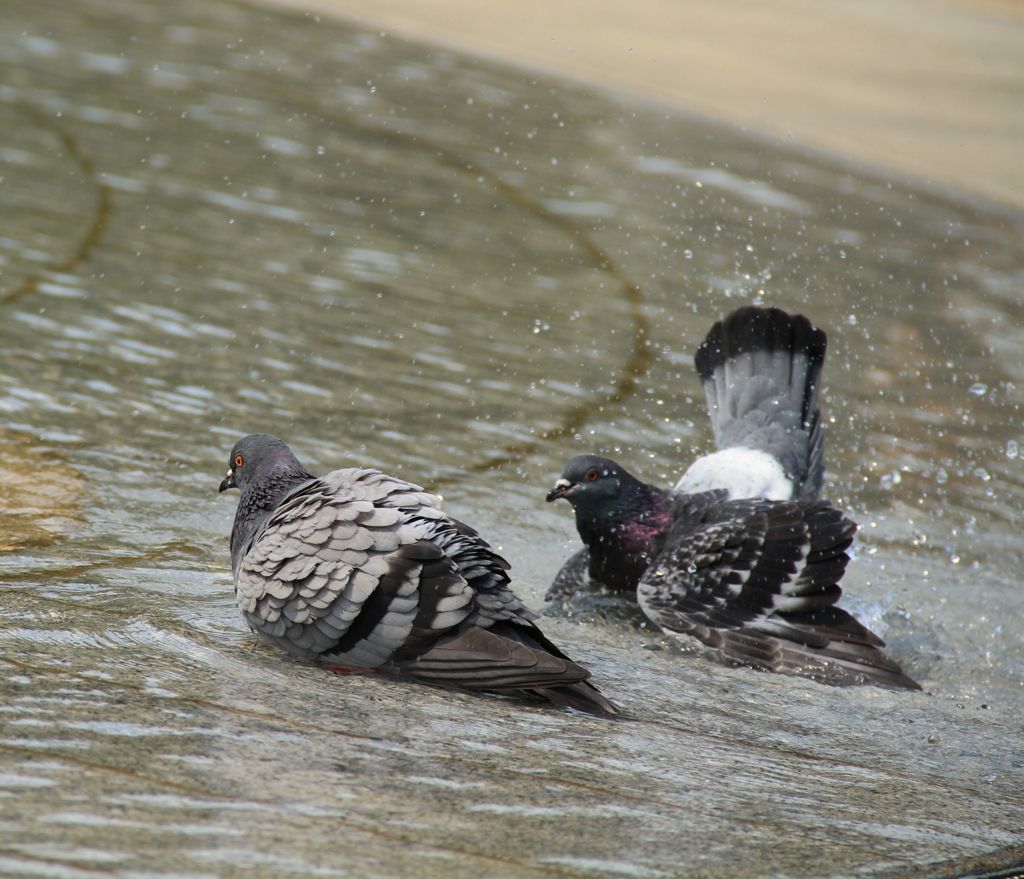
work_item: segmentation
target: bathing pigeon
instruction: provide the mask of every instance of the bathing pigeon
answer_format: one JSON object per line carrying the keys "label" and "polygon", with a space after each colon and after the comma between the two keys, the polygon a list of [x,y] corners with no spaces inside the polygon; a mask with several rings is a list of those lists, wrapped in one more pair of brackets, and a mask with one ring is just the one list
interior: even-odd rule
{"label": "bathing pigeon", "polygon": [[641,482],[612,460],[586,454],[569,460],[547,501],[565,498],[572,504],[584,548],[567,561],[545,597],[557,601],[593,584],[635,596],[646,615],[664,631],[686,633],[742,663],[805,675],[835,685],[870,683],[896,688],[921,689],[880,649],[885,643],[836,605],[856,525],[820,497],[824,467],[818,391],[827,337],[803,316],[791,316],[778,309],[744,307],[714,325],[695,356],[697,370],[703,382],[718,451],[695,461],[670,492]]}
{"label": "bathing pigeon", "polygon": [[408,676],[428,683],[491,690],[521,689],[531,691],[559,705],[610,718],[619,709],[588,682],[591,673],[565,656],[532,622],[536,617],[509,589],[508,564],[472,529],[440,512],[438,499],[417,486],[371,469],[341,469],[316,478],[298,461],[284,442],[270,435],[250,435],[235,443],[220,491],[238,487],[240,496],[230,542],[236,596],[244,619],[264,640],[296,656],[320,660],[338,670],[369,669]]}

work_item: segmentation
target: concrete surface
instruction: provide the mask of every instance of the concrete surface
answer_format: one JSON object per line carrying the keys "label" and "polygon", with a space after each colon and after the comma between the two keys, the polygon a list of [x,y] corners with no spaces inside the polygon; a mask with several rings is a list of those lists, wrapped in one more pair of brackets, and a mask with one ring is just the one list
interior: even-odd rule
{"label": "concrete surface", "polygon": [[471,0],[263,0],[269,3],[357,20],[397,36],[433,42],[622,89],[945,186],[951,186],[1020,208],[1024,207],[1024,8],[1022,0],[986,0],[972,3],[913,0],[716,0],[649,0],[627,3],[616,0],[522,0],[516,3]]}

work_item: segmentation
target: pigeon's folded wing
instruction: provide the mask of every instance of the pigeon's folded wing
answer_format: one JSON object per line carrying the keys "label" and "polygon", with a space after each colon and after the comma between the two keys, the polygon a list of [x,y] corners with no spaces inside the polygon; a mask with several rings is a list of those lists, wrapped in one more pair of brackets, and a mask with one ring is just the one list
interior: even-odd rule
{"label": "pigeon's folded wing", "polygon": [[512,590],[508,572],[510,565],[474,529],[457,520],[444,517],[427,525],[424,536],[438,544],[454,562],[459,573],[472,587],[476,601],[476,612],[471,622],[486,628],[495,622],[504,620],[525,623],[538,619],[539,615],[527,607]]}

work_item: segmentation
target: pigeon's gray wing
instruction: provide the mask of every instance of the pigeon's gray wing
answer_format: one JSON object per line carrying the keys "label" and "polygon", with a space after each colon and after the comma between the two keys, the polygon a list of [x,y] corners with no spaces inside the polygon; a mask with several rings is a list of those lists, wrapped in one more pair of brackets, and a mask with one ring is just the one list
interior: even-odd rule
{"label": "pigeon's gray wing", "polygon": [[471,527],[457,520],[443,517],[427,524],[424,537],[435,542],[455,564],[459,573],[473,589],[476,601],[471,623],[487,627],[495,622],[505,620],[526,623],[538,619],[539,615],[527,607],[511,590],[508,563]]}
{"label": "pigeon's gray wing", "polygon": [[759,500],[723,501],[719,492],[677,498],[675,522],[663,550],[638,585],[638,598],[645,613],[666,631],[687,633],[745,663],[803,674],[835,685],[869,681],[893,687],[919,689],[879,648],[885,643],[836,605],[842,593],[838,585],[849,559],[846,552],[857,526],[823,500],[808,504]]}

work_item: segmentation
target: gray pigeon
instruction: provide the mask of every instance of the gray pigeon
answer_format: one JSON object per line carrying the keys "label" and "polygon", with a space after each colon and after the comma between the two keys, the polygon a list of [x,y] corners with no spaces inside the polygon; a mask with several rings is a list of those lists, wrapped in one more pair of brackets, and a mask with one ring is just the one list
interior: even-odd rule
{"label": "gray pigeon", "polygon": [[665,631],[685,633],[745,664],[806,675],[829,685],[872,683],[895,688],[920,689],[881,649],[885,643],[836,605],[856,525],[820,497],[824,469],[818,391],[827,337],[803,316],[792,317],[780,310],[744,307],[715,324],[694,358],[704,386],[718,451],[695,461],[671,492],[641,482],[614,461],[589,454],[570,459],[547,501],[564,498],[572,504],[584,548],[567,561],[545,597],[555,601],[595,585],[636,597],[646,616]]}
{"label": "gray pigeon", "polygon": [[220,491],[237,487],[241,493],[230,541],[236,595],[245,622],[266,641],[290,653],[347,669],[367,669],[404,675],[427,683],[475,689],[532,691],[554,703],[601,716],[615,716],[619,709],[588,682],[591,673],[565,656],[532,622],[536,617],[509,589],[508,564],[472,529],[440,512],[438,499],[417,486],[371,469],[340,469],[319,478],[307,471],[280,439],[267,435],[251,435],[235,443]]}

